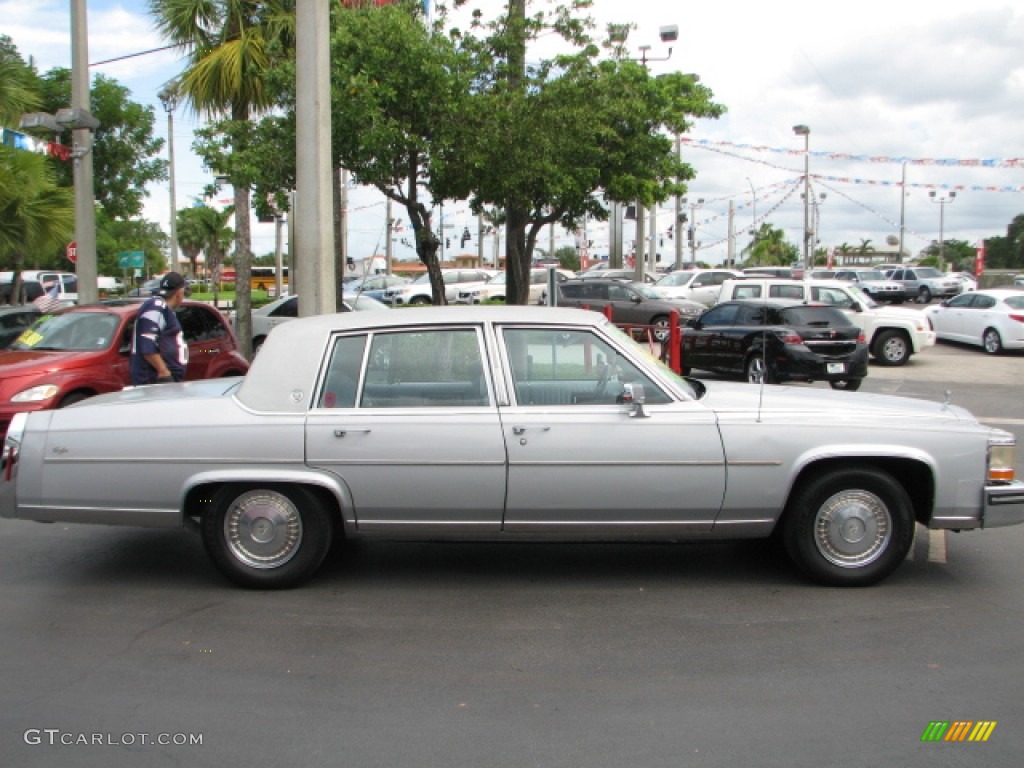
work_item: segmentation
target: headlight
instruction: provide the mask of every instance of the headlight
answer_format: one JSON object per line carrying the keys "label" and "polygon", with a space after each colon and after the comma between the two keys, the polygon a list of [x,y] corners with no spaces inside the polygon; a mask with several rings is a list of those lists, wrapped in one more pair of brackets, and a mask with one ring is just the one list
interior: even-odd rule
{"label": "headlight", "polygon": [[59,389],[58,385],[48,384],[29,388],[18,393],[11,398],[12,402],[40,402],[52,398],[58,393]]}
{"label": "headlight", "polygon": [[994,484],[1004,484],[1012,482],[1015,478],[1016,454],[1015,438],[1013,434],[998,429],[989,437],[988,444],[987,469],[987,482]]}

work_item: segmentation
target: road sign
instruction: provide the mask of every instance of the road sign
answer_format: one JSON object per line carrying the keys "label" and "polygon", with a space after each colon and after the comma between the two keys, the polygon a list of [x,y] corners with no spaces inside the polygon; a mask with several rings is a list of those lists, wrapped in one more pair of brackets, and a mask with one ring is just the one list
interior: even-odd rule
{"label": "road sign", "polygon": [[122,252],[118,253],[118,258],[119,268],[123,269],[136,268],[140,268],[144,267],[144,251],[132,251],[130,252]]}
{"label": "road sign", "polygon": [[77,263],[77,245],[76,241],[71,241],[66,247],[66,255],[69,261],[73,264]]}

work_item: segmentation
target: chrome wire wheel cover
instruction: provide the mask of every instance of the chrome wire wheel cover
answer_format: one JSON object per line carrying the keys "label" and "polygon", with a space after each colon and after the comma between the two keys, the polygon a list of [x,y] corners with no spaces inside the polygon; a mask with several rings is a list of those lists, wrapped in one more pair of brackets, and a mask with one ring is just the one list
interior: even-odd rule
{"label": "chrome wire wheel cover", "polygon": [[842,568],[857,568],[870,564],[886,551],[892,534],[892,520],[886,504],[876,495],[864,490],[845,490],[828,498],[815,515],[814,540],[818,551],[829,562]]}
{"label": "chrome wire wheel cover", "polygon": [[233,501],[224,518],[224,532],[226,541],[233,556],[245,565],[259,569],[270,569],[279,567],[291,560],[298,550],[302,540],[302,523],[299,511],[287,497],[274,492],[257,490],[247,492]]}

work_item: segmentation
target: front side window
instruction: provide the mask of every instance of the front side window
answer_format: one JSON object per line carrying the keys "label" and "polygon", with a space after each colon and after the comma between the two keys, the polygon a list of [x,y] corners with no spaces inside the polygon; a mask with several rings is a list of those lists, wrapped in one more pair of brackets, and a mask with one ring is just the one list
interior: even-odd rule
{"label": "front side window", "polygon": [[700,324],[703,326],[729,326],[734,324],[741,305],[737,304],[723,304],[708,311],[700,317]]}
{"label": "front side window", "polygon": [[592,331],[548,329],[504,329],[503,333],[517,404],[530,406],[620,404],[626,383],[643,385],[647,404],[665,404],[672,399],[644,373],[610,344]]}

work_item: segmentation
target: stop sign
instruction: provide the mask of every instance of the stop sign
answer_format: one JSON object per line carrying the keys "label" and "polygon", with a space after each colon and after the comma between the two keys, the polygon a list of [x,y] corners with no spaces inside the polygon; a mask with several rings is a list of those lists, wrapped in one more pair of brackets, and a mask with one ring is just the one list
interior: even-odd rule
{"label": "stop sign", "polygon": [[75,241],[71,241],[66,248],[66,254],[69,261],[73,264],[77,262],[77,245]]}

